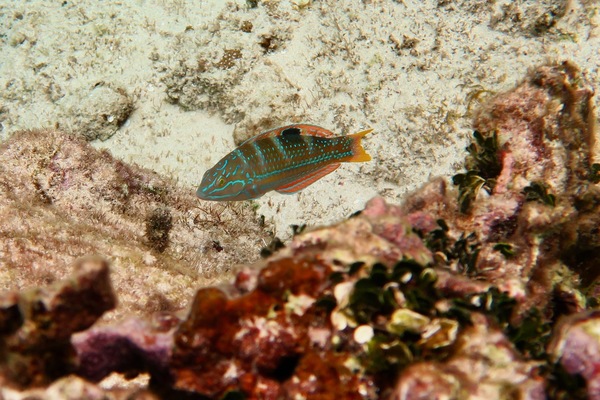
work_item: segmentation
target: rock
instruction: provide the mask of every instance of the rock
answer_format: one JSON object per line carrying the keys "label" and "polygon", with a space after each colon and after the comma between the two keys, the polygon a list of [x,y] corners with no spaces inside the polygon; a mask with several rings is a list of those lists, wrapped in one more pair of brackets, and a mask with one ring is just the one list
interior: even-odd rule
{"label": "rock", "polygon": [[[0,290],[18,290],[30,286],[45,286],[56,280],[66,279],[70,272],[69,268],[78,257],[97,254],[107,257],[113,267],[112,280],[121,306],[108,318],[117,319],[133,311],[147,316],[156,311],[172,311],[183,308],[198,286],[216,276],[223,276],[234,262],[254,261],[267,234],[259,225],[250,206],[242,204],[214,204],[198,201],[192,188],[181,188],[173,181],[148,170],[125,164],[103,151],[97,151],[83,140],[56,130],[38,131],[18,132],[0,146],[0,251],[3,260],[0,272]],[[223,251],[215,251],[213,241],[218,241]]]}
{"label": "rock", "polygon": [[42,400],[103,400],[107,399],[105,391],[101,388],[76,376],[68,376],[57,380],[50,385],[45,390],[39,389],[33,389],[18,393],[7,388],[0,389],[0,393],[5,399],[18,400],[25,400],[29,399]]}
{"label": "rock", "polygon": [[151,323],[140,319],[131,318],[118,325],[95,328],[73,335],[72,342],[77,358],[77,366],[74,372],[78,375],[94,382],[98,382],[113,372],[124,372],[130,379],[141,372],[149,372],[156,377],[168,382],[168,364],[173,343],[173,329],[179,322],[177,318],[169,317],[167,321],[156,320]]}
{"label": "rock", "polygon": [[[371,379],[356,377],[344,364],[350,355],[344,350],[335,351],[328,342],[324,349],[309,338],[309,328],[330,330],[330,326],[323,309],[315,305],[314,300],[319,297],[328,286],[327,280],[332,268],[308,259],[304,261],[285,258],[271,263],[260,272],[257,285],[250,293],[230,299],[220,290],[213,288],[200,290],[196,296],[188,318],[181,325],[175,335],[175,345],[171,367],[175,380],[174,387],[212,397],[218,397],[230,390],[238,390],[250,397],[277,398],[282,397],[289,398],[302,394],[306,396],[328,396],[334,393],[344,398],[360,398],[357,394],[361,387],[373,387]],[[298,307],[298,301],[307,301],[307,306]]]}
{"label": "rock", "polygon": [[89,89],[79,94],[83,100],[66,113],[68,117],[74,119],[74,131],[82,135],[85,139],[89,141],[97,139],[106,140],[110,138],[127,120],[134,110],[134,98],[125,89],[101,82],[99,82]]}
{"label": "rock", "polygon": [[66,377],[58,379],[46,388],[31,389],[23,391],[18,391],[5,387],[0,388],[0,395],[3,399],[10,400],[117,400],[161,400],[162,398],[157,394],[147,389],[121,390],[112,390],[108,391],[104,388],[100,386],[73,375],[70,375]]}
{"label": "rock", "polygon": [[18,293],[12,292],[5,292],[0,295],[0,335],[7,335],[12,333],[23,324],[23,318],[19,310],[19,297]]}
{"label": "rock", "polygon": [[455,398],[484,399],[512,397],[523,399],[545,399],[544,383],[539,376],[540,363],[533,361],[523,361],[511,343],[501,331],[491,327],[482,315],[473,315],[473,325],[462,332],[450,356],[442,362],[429,362],[415,363],[401,373],[391,399],[400,400]]}
{"label": "rock", "polygon": [[0,338],[1,342],[0,383],[6,385],[25,386],[37,386],[49,383],[72,370],[75,361],[70,339],[73,333],[89,328],[103,313],[115,307],[116,302],[109,277],[108,263],[96,257],[82,260],[76,264],[73,277],[65,282],[59,282],[47,289],[32,288],[17,295],[10,294],[3,300],[12,299],[18,308],[19,316],[13,319],[21,322],[17,329],[2,329],[6,334]]}
{"label": "rock", "polygon": [[[600,311],[595,309],[562,318],[556,328],[553,337],[549,345],[548,352],[564,369],[568,374],[581,376],[585,380],[587,388],[587,395],[589,399],[600,399]],[[571,393],[574,398],[576,393]]]}
{"label": "rock", "polygon": [[[600,201],[595,186],[591,180],[595,143],[594,110],[592,102],[594,92],[578,69],[569,62],[536,67],[516,89],[495,96],[477,111],[474,124],[475,139],[468,149],[470,154],[465,163],[466,172],[452,178],[459,190],[458,204],[439,198],[451,195],[443,185],[435,185],[411,197],[405,205],[406,211],[433,211],[436,219],[444,219],[449,227],[443,237],[463,246],[463,250],[456,248],[445,254],[451,270],[467,270],[481,280],[496,283],[501,290],[506,291],[521,302],[523,311],[533,307],[546,308],[556,287],[569,298],[578,297],[571,289],[579,287],[578,276],[562,272],[569,269],[577,273],[586,287],[596,276],[587,260],[592,259],[600,247],[594,240],[593,226],[597,226]],[[457,218],[452,215],[458,209],[463,213]]]}

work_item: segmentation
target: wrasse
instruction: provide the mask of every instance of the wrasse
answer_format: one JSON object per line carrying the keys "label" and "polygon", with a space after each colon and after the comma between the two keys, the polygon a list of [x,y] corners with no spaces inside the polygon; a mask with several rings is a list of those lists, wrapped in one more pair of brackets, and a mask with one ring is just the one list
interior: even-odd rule
{"label": "wrasse", "polygon": [[198,197],[204,200],[223,201],[245,200],[257,198],[272,190],[287,194],[300,191],[338,168],[341,162],[365,162],[371,160],[370,155],[366,153],[361,144],[362,137],[371,132],[370,129],[351,135],[334,137],[333,132],[317,126],[301,124],[295,124],[267,131],[245,141],[240,146],[224,157],[213,167],[206,172],[196,193]]}

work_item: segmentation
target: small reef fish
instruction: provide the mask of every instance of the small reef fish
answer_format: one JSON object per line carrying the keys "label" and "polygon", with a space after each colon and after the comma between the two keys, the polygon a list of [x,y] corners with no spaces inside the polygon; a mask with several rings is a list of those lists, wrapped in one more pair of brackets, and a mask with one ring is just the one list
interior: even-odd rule
{"label": "small reef fish", "polygon": [[213,167],[204,174],[202,181],[196,192],[198,197],[204,200],[221,201],[237,201],[257,198],[272,190],[285,194],[294,193],[303,189],[338,168],[341,162],[365,162],[371,160],[370,155],[366,153],[361,144],[362,137],[371,132],[372,128],[347,136],[334,136],[333,132],[314,125],[294,124],[267,131],[245,141],[240,146],[224,157]]}

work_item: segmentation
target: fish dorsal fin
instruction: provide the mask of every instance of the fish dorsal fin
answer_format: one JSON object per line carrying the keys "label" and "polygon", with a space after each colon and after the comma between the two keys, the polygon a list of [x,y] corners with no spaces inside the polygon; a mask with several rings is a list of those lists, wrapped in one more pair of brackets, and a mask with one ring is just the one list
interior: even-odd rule
{"label": "fish dorsal fin", "polygon": [[267,138],[288,135],[301,135],[325,137],[333,137],[335,133],[315,125],[301,124],[293,124],[266,131],[259,134],[244,141],[240,146]]}
{"label": "fish dorsal fin", "polygon": [[296,128],[301,130],[301,135],[315,136],[329,138],[336,136],[332,131],[325,129],[315,125],[303,124],[295,124],[297,125],[292,125],[288,127],[283,128]]}
{"label": "fish dorsal fin", "polygon": [[294,193],[303,189],[325,176],[330,173],[336,170],[340,165],[340,163],[336,163],[328,165],[309,174],[304,176],[297,180],[277,188],[276,190],[278,193],[287,194]]}

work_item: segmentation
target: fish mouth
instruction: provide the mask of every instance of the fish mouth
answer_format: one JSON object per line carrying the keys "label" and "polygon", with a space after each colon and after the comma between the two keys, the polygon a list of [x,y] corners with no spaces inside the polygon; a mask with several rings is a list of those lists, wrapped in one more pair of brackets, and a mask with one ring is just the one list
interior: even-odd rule
{"label": "fish mouth", "polygon": [[196,196],[203,200],[214,200],[216,196],[213,195],[209,189],[210,188],[210,184],[212,180],[211,175],[212,170],[210,170],[205,172],[202,178],[201,182],[196,191]]}
{"label": "fish mouth", "polygon": [[229,194],[227,194],[217,195],[213,193],[209,193],[205,192],[203,188],[199,187],[196,192],[196,196],[202,200],[211,201],[227,201],[234,200],[235,195]]}
{"label": "fish mouth", "polygon": [[245,185],[243,180],[238,179],[228,181],[225,185],[217,188],[215,188],[209,183],[213,180],[206,182],[203,180],[196,192],[197,197],[203,200],[218,201],[228,201],[243,200],[247,198],[243,193]]}
{"label": "fish mouth", "polygon": [[203,190],[201,185],[197,190],[196,192],[196,196],[201,199],[204,200],[210,200],[210,198]]}

